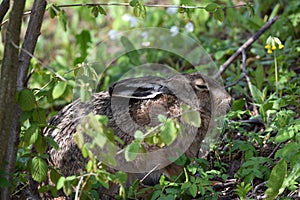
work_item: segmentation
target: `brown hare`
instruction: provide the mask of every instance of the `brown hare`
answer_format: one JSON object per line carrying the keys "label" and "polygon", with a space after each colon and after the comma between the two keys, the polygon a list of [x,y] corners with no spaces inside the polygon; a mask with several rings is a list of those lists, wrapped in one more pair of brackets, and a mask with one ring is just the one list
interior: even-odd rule
{"label": "brown hare", "polygon": [[[91,113],[107,116],[109,120],[108,125],[114,132],[114,134],[123,140],[124,144],[119,146],[122,148],[133,141],[133,133],[137,130],[146,131],[145,127],[155,127],[160,123],[157,119],[159,114],[163,114],[169,118],[178,118],[183,114],[182,105],[185,104],[200,113],[201,123],[199,127],[191,127],[189,123],[183,122],[189,128],[185,129],[187,135],[194,134],[191,139],[183,142],[183,138],[178,138],[169,146],[174,146],[184,149],[185,156],[194,157],[198,157],[202,141],[213,130],[214,118],[223,115],[229,110],[230,106],[231,98],[218,82],[198,72],[195,73],[182,75],[176,75],[166,78],[148,76],[146,77],[126,79],[117,82],[111,85],[108,91],[97,93],[93,95],[90,101],[83,103],[79,100],[77,100],[65,107],[54,117],[50,120],[49,125],[56,128],[48,127],[44,129],[44,134],[54,139],[59,146],[59,151],[49,147],[49,164],[54,167],[59,168],[62,175],[67,176],[77,174],[84,171],[86,162],[73,139],[77,126],[83,117]],[[179,174],[181,168],[173,163],[162,163],[162,168],[150,174],[147,179],[149,184],[154,183],[157,181],[161,173],[171,176]],[[144,173],[154,168],[146,163],[153,162],[149,159],[158,159],[151,156],[141,162],[135,162],[134,166],[130,165],[131,170],[129,170],[130,178],[129,182],[136,178],[142,178]],[[158,160],[163,161],[164,157],[171,156],[168,152],[162,152]],[[157,147],[153,147],[145,145],[147,151],[152,151],[161,150]],[[121,161],[122,165],[127,165],[126,161]],[[142,167],[145,167],[144,171],[138,170]]]}

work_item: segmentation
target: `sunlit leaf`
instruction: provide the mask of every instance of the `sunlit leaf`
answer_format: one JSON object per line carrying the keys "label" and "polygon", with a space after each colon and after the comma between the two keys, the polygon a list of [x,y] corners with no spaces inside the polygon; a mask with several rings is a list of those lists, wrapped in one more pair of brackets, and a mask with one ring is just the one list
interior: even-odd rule
{"label": "sunlit leaf", "polygon": [[36,181],[40,183],[41,182],[46,179],[47,175],[48,167],[45,161],[42,159],[38,157],[34,157],[31,162],[31,170],[32,178]]}
{"label": "sunlit leaf", "polygon": [[135,160],[138,154],[140,147],[141,146],[137,143],[134,142],[130,144],[126,147],[125,152],[125,157],[126,161],[131,161]]}
{"label": "sunlit leaf", "polygon": [[65,82],[60,82],[56,85],[55,86],[52,92],[53,99],[56,99],[62,96],[65,91],[67,87],[67,83]]}

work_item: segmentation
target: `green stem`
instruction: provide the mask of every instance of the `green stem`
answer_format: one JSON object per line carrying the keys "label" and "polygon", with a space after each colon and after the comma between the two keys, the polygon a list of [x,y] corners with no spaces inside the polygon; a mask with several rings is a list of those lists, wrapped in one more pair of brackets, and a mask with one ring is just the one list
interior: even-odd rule
{"label": "green stem", "polygon": [[275,71],[275,75],[276,89],[276,93],[278,96],[278,69],[277,64],[276,53],[274,50],[274,59]]}

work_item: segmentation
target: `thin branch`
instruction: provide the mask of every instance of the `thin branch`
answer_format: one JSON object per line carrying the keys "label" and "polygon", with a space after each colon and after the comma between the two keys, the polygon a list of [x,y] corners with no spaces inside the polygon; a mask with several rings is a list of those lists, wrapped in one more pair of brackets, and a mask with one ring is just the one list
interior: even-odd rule
{"label": "thin branch", "polygon": [[[23,51],[32,58],[35,58],[40,65],[48,70],[61,80],[63,81],[67,81],[66,79],[57,73],[50,67],[45,64],[35,56],[28,51],[22,48],[21,51]],[[13,43],[14,47],[18,48],[18,46],[17,45]]]}
{"label": "thin branch", "polygon": [[19,90],[26,86],[27,84],[27,76],[31,58],[33,57],[33,53],[36,46],[37,41],[40,34],[40,31],[43,20],[44,12],[45,14],[46,4],[47,4],[46,0],[35,0],[32,8],[30,18],[26,32],[23,45],[22,46],[21,50],[22,50],[19,55],[19,66],[17,84],[17,89]]}
{"label": "thin branch", "polygon": [[238,56],[238,55],[242,53],[242,51],[246,49],[254,43],[266,30],[270,28],[273,23],[278,19],[278,16],[276,16],[270,20],[258,31],[252,36],[240,47],[237,50],[230,58],[226,60],[226,62],[222,65],[221,66],[219,70],[215,75],[214,77],[215,79],[219,78],[229,66]]}
{"label": "thin branch", "polygon": [[[10,4],[10,0],[3,0],[1,4],[0,5],[0,23],[2,22],[4,17],[8,11],[9,9]],[[1,27],[0,25],[0,29],[1,31]]]}
{"label": "thin branch", "polygon": [[[9,19],[4,20],[3,23],[2,21],[0,25],[0,29],[1,31],[1,27],[7,23],[8,23]],[[23,17],[25,17],[31,14],[31,11],[28,11],[23,13]]]}
{"label": "thin branch", "polygon": [[[76,4],[72,4],[56,5],[61,8],[70,7],[76,7],[101,6],[130,6],[130,4],[128,3],[118,3],[115,2],[111,3],[90,3]],[[178,5],[160,4],[142,4],[146,7],[152,7],[169,8],[175,8],[192,9],[205,9],[205,6],[196,6]],[[227,8],[233,8],[244,7],[249,6],[246,4],[240,4],[240,5],[224,7]]]}
{"label": "thin branch", "polygon": [[[247,73],[246,68],[246,53],[244,48],[242,51],[242,69],[244,76],[246,79],[247,85],[248,83],[249,90],[251,90],[252,86],[252,84],[250,78]],[[255,115],[258,115],[258,111],[256,106],[257,105],[253,104],[253,110],[255,113]]]}

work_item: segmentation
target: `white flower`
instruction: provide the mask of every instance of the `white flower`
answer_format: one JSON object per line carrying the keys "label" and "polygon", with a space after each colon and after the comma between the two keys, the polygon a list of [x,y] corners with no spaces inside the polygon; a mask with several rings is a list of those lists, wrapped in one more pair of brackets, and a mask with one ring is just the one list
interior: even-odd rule
{"label": "white flower", "polygon": [[118,32],[115,30],[111,29],[108,33],[109,38],[112,40],[113,40],[117,39],[118,35]]}
{"label": "white flower", "polygon": [[176,7],[168,7],[166,10],[166,12],[170,15],[176,14],[178,10],[178,8]]}
{"label": "white flower", "polygon": [[130,23],[130,27],[134,27],[137,26],[137,22],[138,24],[136,17],[132,16],[131,15],[126,13],[126,15],[125,13],[122,17],[122,20],[127,21],[131,22]]}
{"label": "white flower", "polygon": [[177,26],[173,26],[170,28],[171,36],[176,36],[179,32],[179,28]]}
{"label": "white flower", "polygon": [[189,22],[185,25],[185,30],[188,32],[193,32],[194,31],[194,27],[193,23]]}

